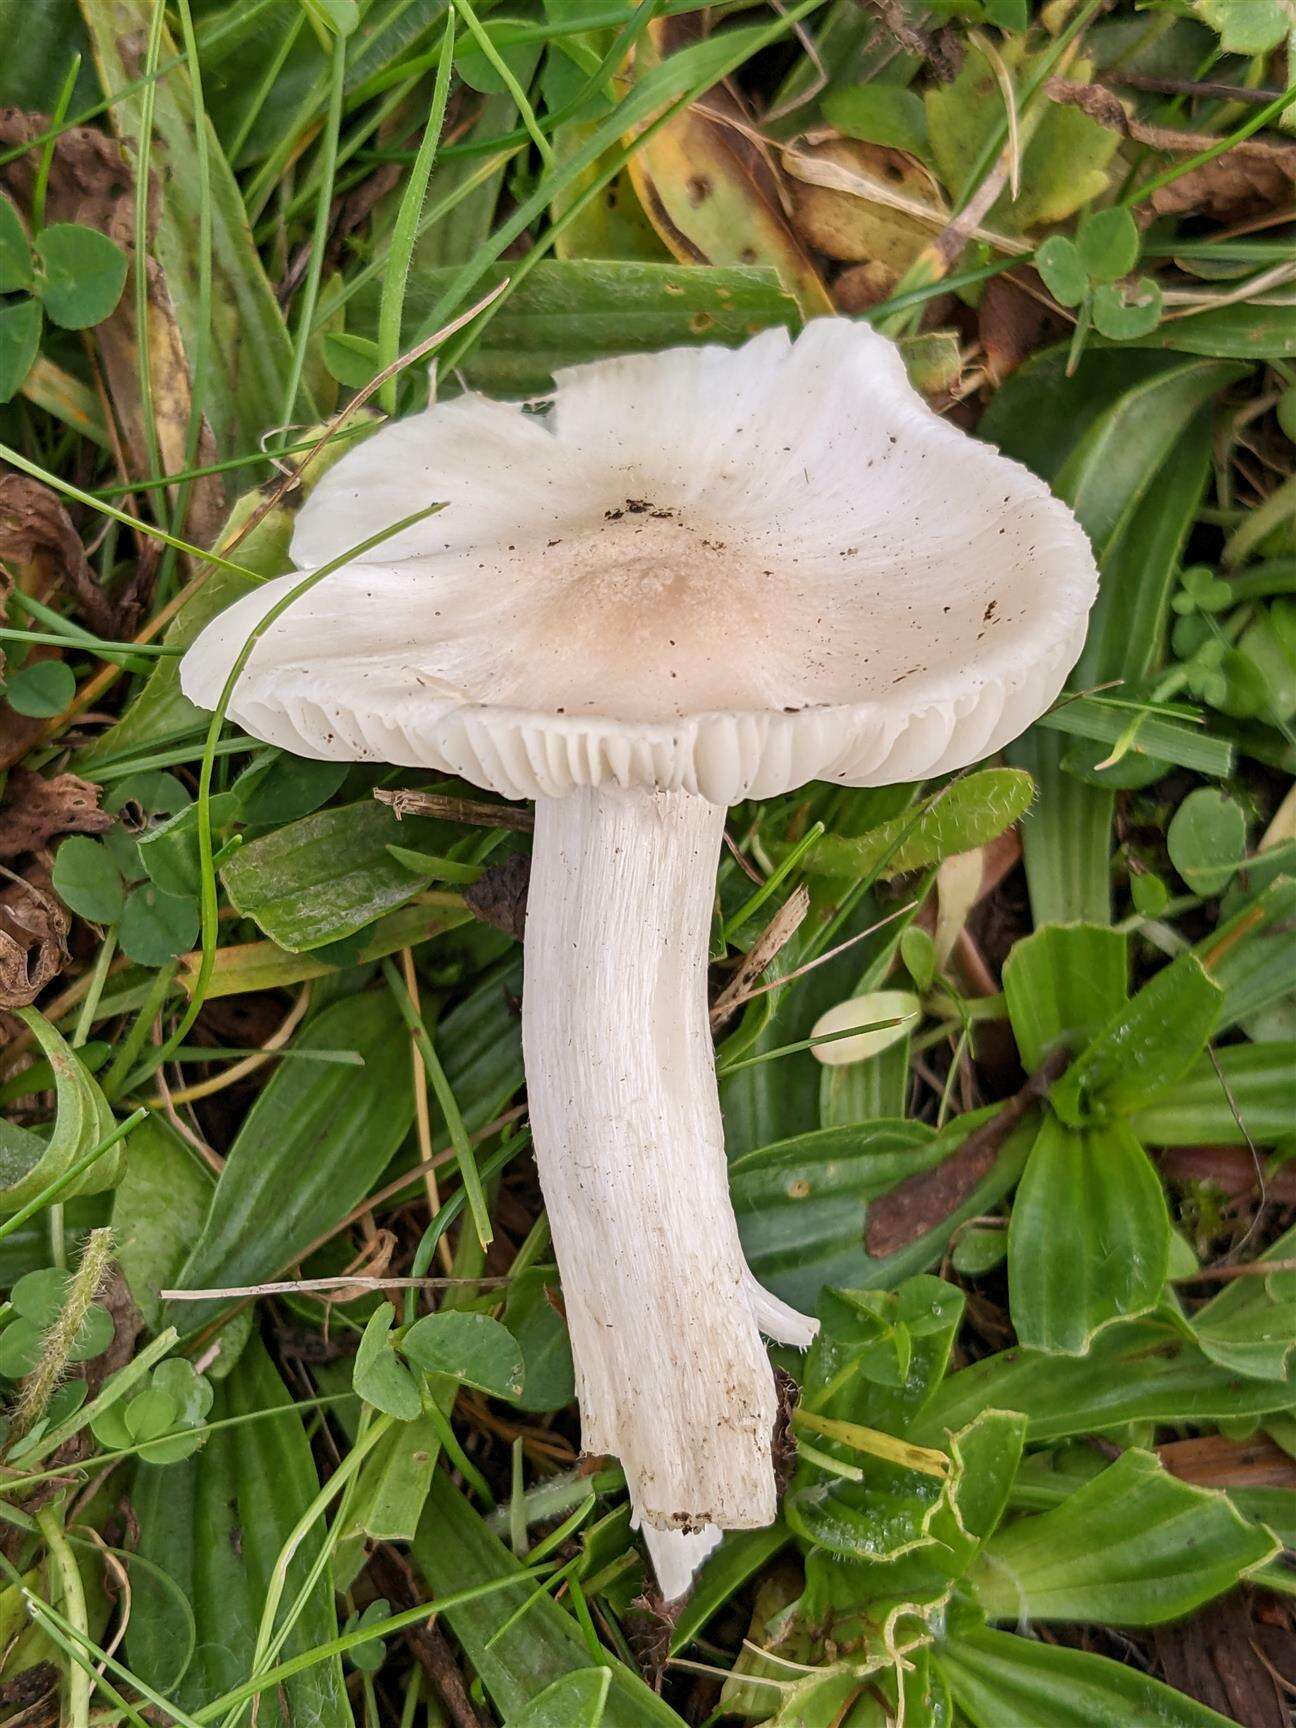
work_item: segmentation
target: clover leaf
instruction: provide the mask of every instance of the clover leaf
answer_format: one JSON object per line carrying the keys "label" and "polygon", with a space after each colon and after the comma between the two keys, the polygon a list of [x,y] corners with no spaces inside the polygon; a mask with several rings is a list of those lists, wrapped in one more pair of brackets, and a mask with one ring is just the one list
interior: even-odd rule
{"label": "clover leaf", "polygon": [[171,1358],[159,1364],[139,1390],[107,1407],[90,1424],[96,1441],[111,1451],[137,1450],[141,1461],[160,1466],[180,1461],[198,1449],[206,1437],[200,1430],[213,1399],[211,1383],[184,1358]]}
{"label": "clover leaf", "polygon": [[0,295],[23,295],[0,305],[0,402],[8,402],[21,389],[37,357],[44,317],[64,329],[83,330],[103,322],[115,310],[124,288],[128,267],[127,255],[110,237],[80,223],[63,222],[47,226],[30,242],[20,217],[10,201],[0,196]]}

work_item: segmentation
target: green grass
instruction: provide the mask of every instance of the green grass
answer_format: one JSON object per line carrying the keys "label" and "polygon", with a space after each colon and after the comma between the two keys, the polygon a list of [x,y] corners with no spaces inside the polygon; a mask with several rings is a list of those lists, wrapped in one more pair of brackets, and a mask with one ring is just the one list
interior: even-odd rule
{"label": "green grass", "polygon": [[[1296,308],[1295,223],[1258,172],[1240,194],[1228,152],[1249,141],[1289,150],[1296,102],[1277,11],[1139,6],[905,8],[906,40],[848,0],[703,12],[694,1],[528,11],[437,0],[0,0],[13,52],[0,71],[0,103],[36,116],[0,162],[19,237],[0,257],[0,478],[41,544],[1,517],[0,922],[6,1116],[0,1133],[0,1723],[29,1708],[71,1724],[672,1728],[742,1720],[821,1728],[1211,1728],[1219,1695],[1155,1628],[1193,1616],[1230,1631],[1218,1665],[1273,1691],[1247,1625],[1291,1632],[1296,1514],[1292,1151],[1296,1145]],[[778,1524],[728,1536],[676,1618],[657,1613],[617,1460],[584,1465],[560,1281],[529,1145],[516,934],[471,910],[531,841],[458,779],[374,764],[315,764],[247,737],[225,718],[236,679],[268,625],[335,568],[444,506],[440,496],[299,580],[250,637],[211,717],[180,699],[176,664],[208,617],[282,573],[299,500],[375,424],[461,390],[539,397],[560,365],[797,325],[821,294],[894,338],[937,409],[1042,475],[1090,533],[1104,586],[1070,691],[998,764],[893,789],[806,788],[731,810],[710,943],[713,995],[762,941],[749,992],[715,1028],[734,1210],[756,1276],[823,1326],[810,1352],[775,1351],[796,1399]],[[851,119],[838,159],[884,180],[897,112],[941,208],[925,223],[839,190],[829,240],[781,152],[831,115]],[[59,325],[24,260],[45,225],[105,226],[129,258],[123,301],[82,332]],[[820,1016],[844,1000],[900,1036],[862,1064],[826,1066]],[[407,1331],[429,1314],[464,1321],[461,1372],[427,1374]],[[1108,281],[1088,223],[1115,205],[1139,221],[1129,280]],[[869,1004],[897,988],[919,999],[922,1020],[903,1029]],[[401,822],[372,795],[400,788],[435,794]],[[76,696],[59,712],[40,662],[61,661]],[[111,183],[98,165],[116,138],[134,175]],[[1057,77],[1089,86],[1085,110],[1058,101]],[[964,211],[979,234],[932,243]],[[985,849],[975,904],[962,858]]]}

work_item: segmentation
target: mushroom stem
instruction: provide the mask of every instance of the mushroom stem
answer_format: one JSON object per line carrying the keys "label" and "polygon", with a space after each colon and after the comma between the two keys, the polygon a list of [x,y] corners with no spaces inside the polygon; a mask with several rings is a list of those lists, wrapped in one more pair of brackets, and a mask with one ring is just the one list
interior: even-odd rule
{"label": "mushroom stem", "polygon": [[538,800],[526,930],[523,1038],[536,1154],[560,1269],[575,1362],[585,1450],[621,1459],[637,1515],[657,1531],[761,1527],[776,1516],[776,1492],[770,1448],[777,1406],[772,1371],[760,1333],[805,1347],[816,1326],[757,1286],[743,1255],[730,1198],[706,994],[709,932],[725,809],[691,793],[584,789]]}

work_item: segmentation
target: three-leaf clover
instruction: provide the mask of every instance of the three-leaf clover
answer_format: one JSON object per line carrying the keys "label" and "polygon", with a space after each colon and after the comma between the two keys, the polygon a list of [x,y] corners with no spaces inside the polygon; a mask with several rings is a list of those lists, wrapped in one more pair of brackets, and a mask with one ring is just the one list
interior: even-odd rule
{"label": "three-leaf clover", "polygon": [[125,253],[110,237],[79,223],[62,222],[47,226],[30,242],[16,210],[8,200],[0,197],[0,296],[12,297],[0,301],[0,402],[11,400],[21,387],[37,355],[44,318],[65,329],[82,330],[103,322],[116,308],[124,287],[128,265]]}
{"label": "three-leaf clover", "polygon": [[1172,608],[1179,616],[1189,616],[1195,612],[1217,614],[1228,608],[1235,598],[1234,589],[1230,583],[1220,578],[1207,566],[1198,565],[1185,568],[1180,577],[1181,586],[1172,599]]}
{"label": "three-leaf clover", "polygon": [[421,1318],[395,1338],[391,1336],[396,1314],[391,1303],[382,1303],[374,1312],[359,1343],[353,1373],[355,1393],[374,1407],[401,1420],[412,1420],[423,1412],[419,1371],[452,1379],[492,1395],[511,1400],[524,1391],[525,1373],[522,1351],[515,1337],[504,1325],[487,1315],[464,1311],[443,1311]]}
{"label": "three-leaf clover", "polygon": [[[19,669],[7,672],[4,684],[4,697],[15,712],[30,718],[48,718],[62,713],[75,695],[75,676],[63,660],[50,658],[31,661]],[[4,308],[0,306],[0,352],[3,349]],[[0,368],[4,362],[0,353]]]}
{"label": "three-leaf clover", "polygon": [[[365,1673],[373,1674],[382,1666],[386,1653],[382,1637],[375,1637],[356,1645],[347,1652],[348,1661],[357,1669]],[[392,1616],[388,1600],[380,1598],[366,1606],[364,1610],[350,1615],[344,1625],[343,1632],[349,1634],[375,1624],[382,1625]]]}
{"label": "three-leaf clover", "polygon": [[1161,290],[1153,279],[1144,276],[1131,283],[1126,280],[1136,267],[1139,253],[1139,232],[1128,209],[1118,205],[1086,215],[1073,238],[1058,233],[1049,237],[1035,251],[1035,265],[1047,289],[1062,306],[1079,308],[1078,336],[1092,323],[1102,335],[1114,340],[1128,340],[1149,334],[1158,325],[1163,307]]}
{"label": "three-leaf clover", "polygon": [[197,937],[200,919],[196,892],[171,890],[179,885],[169,876],[160,883],[149,866],[149,856],[124,829],[113,829],[104,841],[76,835],[64,840],[56,853],[52,877],[54,889],[71,911],[95,924],[116,926],[121,950],[131,959],[145,966],[160,966],[192,946]]}
{"label": "three-leaf clover", "polygon": [[136,1449],[141,1460],[155,1466],[178,1462],[197,1450],[206,1437],[199,1429],[212,1403],[213,1391],[209,1381],[184,1358],[171,1358],[158,1365],[141,1389],[111,1405],[91,1422],[92,1434],[101,1445],[113,1451]]}
{"label": "three-leaf clover", "polygon": [[[9,1296],[13,1315],[0,1334],[0,1375],[19,1380],[36,1366],[43,1338],[63,1310],[71,1274],[55,1267],[29,1272],[15,1283]],[[111,1316],[102,1306],[91,1304],[67,1358],[70,1362],[81,1363],[101,1353],[112,1339],[114,1328]]]}
{"label": "three-leaf clover", "polygon": [[1225,53],[1242,54],[1250,57],[1266,54],[1283,42],[1294,26],[1290,0],[1197,0],[1196,11],[1220,36],[1220,45]]}

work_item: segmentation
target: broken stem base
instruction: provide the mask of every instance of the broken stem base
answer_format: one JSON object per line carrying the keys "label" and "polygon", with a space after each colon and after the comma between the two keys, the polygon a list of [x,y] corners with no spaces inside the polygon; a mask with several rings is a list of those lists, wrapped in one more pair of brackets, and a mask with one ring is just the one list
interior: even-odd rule
{"label": "broken stem base", "polygon": [[[526,930],[523,1032],[531,1123],[571,1334],[585,1450],[620,1458],[637,1516],[656,1531],[762,1527],[776,1516],[776,1494],[771,1449],[777,1398],[761,1332],[804,1348],[816,1326],[758,1287],[744,1259],[730,1199],[706,996],[709,933],[725,809],[687,792],[585,790],[538,800]],[[695,1540],[678,1546],[681,1562],[711,1545]]]}

